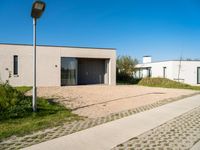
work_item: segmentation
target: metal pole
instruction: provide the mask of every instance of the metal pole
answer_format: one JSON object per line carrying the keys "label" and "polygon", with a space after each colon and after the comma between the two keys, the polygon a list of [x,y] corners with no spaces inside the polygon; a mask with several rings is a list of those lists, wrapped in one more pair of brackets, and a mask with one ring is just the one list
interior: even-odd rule
{"label": "metal pole", "polygon": [[37,96],[36,91],[37,93],[36,84],[36,18],[33,18],[33,86],[32,101],[32,108],[35,113],[37,109],[36,104],[36,100]]}

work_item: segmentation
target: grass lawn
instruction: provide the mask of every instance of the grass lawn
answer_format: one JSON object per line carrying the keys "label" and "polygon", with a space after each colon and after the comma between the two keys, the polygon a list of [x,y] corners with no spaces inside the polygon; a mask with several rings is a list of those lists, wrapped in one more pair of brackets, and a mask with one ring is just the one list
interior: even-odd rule
{"label": "grass lawn", "polygon": [[35,113],[29,112],[25,117],[21,118],[16,118],[1,120],[0,123],[0,140],[2,140],[4,138],[14,135],[24,135],[38,130],[43,129],[50,127],[54,127],[62,124],[63,123],[69,122],[80,119],[80,117],[76,115],[71,113],[71,111],[62,106],[59,105],[54,103],[50,103],[46,100],[40,99],[38,103],[38,112]]}
{"label": "grass lawn", "polygon": [[23,93],[24,93],[32,89],[32,87],[26,86],[22,86],[18,87],[15,87],[17,90]]}
{"label": "grass lawn", "polygon": [[23,87],[21,88],[12,88],[11,86],[7,85],[0,85],[0,140],[2,140],[6,138],[14,135],[16,136],[20,136],[34,132],[43,129],[56,126],[76,120],[79,120],[83,118],[77,115],[73,114],[70,110],[59,104],[47,100],[42,98],[38,98],[37,103],[37,112],[32,112],[31,103],[31,97],[25,96],[23,93],[32,88]]}
{"label": "grass lawn", "polygon": [[171,88],[184,89],[199,90],[200,90],[200,86],[194,86],[178,82],[168,79],[164,78],[144,78],[140,80],[138,84],[139,85],[145,86],[156,87]]}

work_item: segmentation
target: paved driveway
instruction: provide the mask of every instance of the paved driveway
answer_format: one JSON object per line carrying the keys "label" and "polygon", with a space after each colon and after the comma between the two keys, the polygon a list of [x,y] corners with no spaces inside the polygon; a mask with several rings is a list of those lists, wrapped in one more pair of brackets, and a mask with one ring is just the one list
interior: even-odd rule
{"label": "paved driveway", "polygon": [[[193,147],[194,144],[199,141],[200,137],[200,94],[192,97],[187,98],[168,104],[143,112],[126,117],[104,124],[88,129],[65,136],[61,137],[28,147],[24,149],[29,150],[63,150],[67,149],[72,150],[109,150],[113,148],[112,150],[127,150],[131,149],[142,150],[169,150],[188,150]],[[200,148],[198,144],[194,146],[199,150]]]}
{"label": "paved driveway", "polygon": [[164,100],[171,98],[179,97],[185,95],[189,95],[197,91],[187,90],[175,89],[157,88],[147,87],[132,85],[120,85],[116,86],[96,85],[91,85],[89,86],[77,86],[55,87],[42,87],[38,88],[38,95],[43,97],[54,98],[58,101],[62,103],[69,108],[73,109],[73,112],[82,116],[86,116],[92,118],[107,116],[108,114],[115,113],[125,110],[134,108]]}

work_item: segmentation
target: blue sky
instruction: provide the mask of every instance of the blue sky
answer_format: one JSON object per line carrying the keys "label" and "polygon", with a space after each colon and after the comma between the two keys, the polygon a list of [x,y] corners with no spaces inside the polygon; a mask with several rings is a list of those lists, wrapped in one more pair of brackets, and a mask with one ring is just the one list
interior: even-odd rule
{"label": "blue sky", "polygon": [[[178,59],[182,53],[183,58],[200,58],[200,0],[83,0],[44,0],[47,4],[46,10],[42,17],[38,22],[38,44],[55,45],[81,46],[92,47],[108,47],[117,48],[118,55],[130,55],[139,59],[144,55],[152,55],[153,60],[159,60]],[[30,11],[33,0],[1,0],[0,9],[0,43],[23,43],[32,44],[32,20],[30,16]]]}

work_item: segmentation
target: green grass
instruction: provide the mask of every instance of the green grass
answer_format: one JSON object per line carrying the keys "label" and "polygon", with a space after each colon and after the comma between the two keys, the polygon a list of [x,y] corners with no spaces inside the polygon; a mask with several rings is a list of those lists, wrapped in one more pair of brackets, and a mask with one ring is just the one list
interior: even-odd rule
{"label": "green grass", "polygon": [[156,87],[171,88],[184,89],[199,90],[200,90],[200,86],[193,86],[186,84],[178,82],[164,78],[143,78],[145,79],[141,79],[138,84],[139,85],[145,86]]}
{"label": "green grass", "polygon": [[72,121],[81,119],[80,117],[74,114],[72,114],[70,110],[65,108],[65,107],[55,103],[49,102],[47,100],[43,99],[39,99],[38,102],[38,111],[35,113],[31,112],[27,112],[27,114],[20,118],[16,118],[1,120],[0,123],[0,140],[13,135],[17,135],[18,136],[27,134],[38,130],[56,126],[60,125],[63,123],[71,122]]}
{"label": "green grass", "polygon": [[21,86],[19,87],[15,87],[17,90],[23,93],[25,93],[33,88],[29,86]]}
{"label": "green grass", "polygon": [[31,89],[26,87],[20,88],[14,88],[7,84],[0,84],[0,140],[4,139],[13,135],[19,136],[20,135],[24,135],[36,131],[50,127],[58,126],[59,125],[63,123],[71,122],[72,121],[81,119],[82,118],[74,114],[68,109],[61,105],[50,100],[48,100],[41,98],[37,98],[37,112],[32,112],[31,104],[32,98],[28,96],[24,96],[24,92]]}

